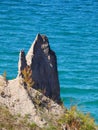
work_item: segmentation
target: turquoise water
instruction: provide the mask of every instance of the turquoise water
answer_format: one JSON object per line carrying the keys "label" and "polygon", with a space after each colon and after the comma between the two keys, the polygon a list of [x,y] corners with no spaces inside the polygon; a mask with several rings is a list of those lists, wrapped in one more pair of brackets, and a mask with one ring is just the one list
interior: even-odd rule
{"label": "turquoise water", "polygon": [[21,49],[23,49],[27,52],[37,33],[45,34],[48,36],[50,43],[52,49],[56,52],[58,60],[58,67],[59,75],[61,90],[61,96],[64,101],[65,105],[69,107],[74,104],[78,105],[79,109],[85,112],[91,112],[91,116],[95,117],[97,124],[98,122],[98,1],[96,0],[39,0],[0,0],[0,75],[5,71],[7,72],[7,78],[11,79],[15,78],[17,74],[18,56]]}

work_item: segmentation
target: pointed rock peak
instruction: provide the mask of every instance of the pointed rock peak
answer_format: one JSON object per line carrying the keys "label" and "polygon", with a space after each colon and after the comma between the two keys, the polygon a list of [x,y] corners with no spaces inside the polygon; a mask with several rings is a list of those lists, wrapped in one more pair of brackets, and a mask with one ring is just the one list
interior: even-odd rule
{"label": "pointed rock peak", "polygon": [[21,50],[20,53],[20,58],[23,59],[25,58],[25,54],[24,50]]}
{"label": "pointed rock peak", "polygon": [[47,36],[39,34],[37,34],[37,35],[27,54],[26,58],[25,59],[25,54],[23,50],[20,52],[19,61],[19,67],[18,65],[19,75],[23,76],[22,75],[22,71],[26,66],[30,66],[32,71],[32,78],[34,81],[34,83],[33,88],[42,90],[47,97],[51,98],[55,101],[59,103],[61,101],[60,96],[60,89],[58,76],[57,65],[57,61],[56,57],[55,52],[51,50]]}
{"label": "pointed rock peak", "polygon": [[26,57],[27,61],[27,64],[30,65],[32,64],[32,59],[35,54],[39,55],[41,52],[44,52],[45,55],[48,55],[50,48],[48,39],[45,35],[37,34],[37,35],[28,53]]}
{"label": "pointed rock peak", "polygon": [[43,40],[40,34],[37,34],[35,39],[28,52],[26,56],[27,64],[30,66],[32,62],[32,60],[34,53],[34,46],[38,43],[42,43],[43,41]]}
{"label": "pointed rock peak", "polygon": [[47,44],[45,43],[49,44],[48,37],[45,35],[37,34],[36,38],[36,42],[42,44]]}
{"label": "pointed rock peak", "polygon": [[42,36],[39,34],[37,34],[36,38],[36,42],[41,43],[43,42]]}
{"label": "pointed rock peak", "polygon": [[24,50],[21,50],[19,56],[18,69],[18,76],[22,75],[21,74],[21,71],[27,66],[26,57],[25,59],[25,54]]}
{"label": "pointed rock peak", "polygon": [[34,55],[34,53],[36,49],[37,48],[41,48],[41,44],[43,44],[43,39],[41,35],[39,34],[37,34],[35,39],[28,52],[26,56],[27,64],[30,66],[32,62],[32,59]]}

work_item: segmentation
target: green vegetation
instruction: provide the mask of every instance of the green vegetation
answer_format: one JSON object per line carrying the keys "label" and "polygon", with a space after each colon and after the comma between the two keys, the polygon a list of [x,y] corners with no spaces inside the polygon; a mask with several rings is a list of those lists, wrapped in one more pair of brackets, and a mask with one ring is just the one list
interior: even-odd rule
{"label": "green vegetation", "polygon": [[74,130],[76,128],[78,130],[96,130],[96,127],[98,126],[96,126],[93,118],[89,116],[91,115],[89,114],[85,114],[77,110],[76,106],[71,107],[69,110],[67,110],[63,116],[62,115],[61,120],[60,118],[58,122],[62,127],[62,125],[67,124],[67,125],[65,126],[70,127],[71,130]]}
{"label": "green vegetation", "polygon": [[3,76],[5,80],[7,79],[7,75],[6,71],[5,71],[2,76]]}
{"label": "green vegetation", "polygon": [[45,129],[48,130],[61,130],[55,126],[51,125],[47,128]]}
{"label": "green vegetation", "polygon": [[42,129],[38,127],[35,123],[30,123],[32,124],[28,123],[27,118],[28,117],[26,114],[26,117],[22,118],[19,113],[19,117],[18,115],[14,115],[14,116],[9,112],[8,108],[4,107],[6,106],[1,106],[0,104],[0,130],[4,130],[2,129],[7,130],[20,130],[18,129],[23,130],[40,130]]}
{"label": "green vegetation", "polygon": [[30,123],[32,124],[28,124],[28,125],[30,129],[31,130],[40,130],[42,129],[38,127],[35,123]]}
{"label": "green vegetation", "polygon": [[3,77],[4,78],[0,80],[0,86],[4,86],[3,87],[7,85],[8,84],[7,75],[5,71],[2,75]]}
{"label": "green vegetation", "polygon": [[28,121],[29,115],[25,115],[24,119],[20,114],[16,115],[13,116],[8,110],[9,109],[4,106],[0,106],[0,130],[2,130],[2,128],[5,128],[7,130],[19,130],[17,129],[26,130],[69,130],[70,127],[70,130],[97,130],[98,128],[95,124],[94,119],[89,116],[91,115],[87,114],[83,114],[83,113],[78,111],[75,106],[72,107],[68,110],[66,110],[64,115],[62,115],[62,117],[58,120],[53,120],[53,119],[48,122],[49,123],[49,127],[47,128],[43,128],[43,129],[38,127],[36,122],[36,125],[34,122],[30,123],[28,123]]}

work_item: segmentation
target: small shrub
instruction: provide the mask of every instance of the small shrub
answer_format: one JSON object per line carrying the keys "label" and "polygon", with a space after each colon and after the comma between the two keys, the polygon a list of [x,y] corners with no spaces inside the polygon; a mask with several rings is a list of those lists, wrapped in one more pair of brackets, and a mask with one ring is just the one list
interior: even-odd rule
{"label": "small shrub", "polygon": [[25,85],[29,88],[33,87],[34,83],[33,79],[32,78],[32,71],[30,67],[29,66],[25,67],[22,71],[22,75],[23,79],[22,80],[24,84]]}
{"label": "small shrub", "polygon": [[51,125],[47,128],[45,129],[47,130],[57,130],[59,129],[55,126]]}
{"label": "small shrub", "polygon": [[34,122],[30,124],[27,125],[32,129],[36,129],[37,127],[37,126]]}
{"label": "small shrub", "polygon": [[72,130],[76,128],[78,129],[76,130],[97,130],[95,128],[96,126],[93,118],[90,117],[90,114],[83,114],[82,112],[78,111],[76,106],[72,106],[70,109],[65,112],[65,113],[58,122],[61,126],[64,124],[68,124]]}
{"label": "small shrub", "polygon": [[7,79],[7,75],[6,71],[5,71],[2,76],[3,76],[6,81]]}
{"label": "small shrub", "polygon": [[0,86],[6,86],[8,84],[7,75],[5,71],[2,75],[3,76],[0,81]]}

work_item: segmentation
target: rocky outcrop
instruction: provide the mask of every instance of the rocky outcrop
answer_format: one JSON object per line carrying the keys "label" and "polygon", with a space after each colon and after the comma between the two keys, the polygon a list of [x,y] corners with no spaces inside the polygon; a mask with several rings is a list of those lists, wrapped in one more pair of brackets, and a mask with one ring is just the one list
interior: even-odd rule
{"label": "rocky outcrop", "polygon": [[18,69],[18,76],[21,76],[22,74],[22,70],[27,66],[27,62],[25,56],[25,52],[22,50],[21,49],[19,56]]}
{"label": "rocky outcrop", "polygon": [[8,82],[9,83],[5,85],[5,81],[1,75],[0,80],[1,81],[3,81],[1,85],[0,83],[0,106],[5,105],[6,105],[10,112],[14,115],[20,115],[20,116],[25,118],[26,116],[27,121],[30,123],[34,122],[36,124],[40,127],[48,127],[49,123],[50,120],[51,122],[51,119],[54,119],[54,121],[60,117],[64,112],[64,109],[60,106],[48,98],[43,95],[43,94],[32,88],[28,91],[24,87],[21,80],[22,80],[21,78],[17,77],[17,78],[13,80],[9,80]]}
{"label": "rocky outcrop", "polygon": [[50,49],[48,38],[44,35],[42,35],[38,34],[35,39],[32,45],[25,58],[25,56],[23,50],[20,54],[19,63],[20,63],[18,68],[19,70],[19,74],[17,75],[21,75],[21,70],[27,65],[31,67],[32,73],[32,78],[34,81],[33,89],[34,88],[38,90],[43,90],[45,95],[46,96],[52,99],[58,103],[60,103],[60,89],[58,77],[57,65],[57,61],[56,57],[55,52]]}
{"label": "rocky outcrop", "polygon": [[[18,75],[16,79],[7,81],[6,77],[2,76],[0,76],[0,104],[6,105],[11,113],[14,115],[20,114],[23,118],[27,115],[29,115],[28,123],[29,122],[33,122],[37,123],[38,126],[43,127],[48,127],[49,125],[49,121],[50,123],[52,118],[54,121],[60,117],[64,112],[65,110],[59,105],[56,103],[60,103],[60,89],[58,77],[57,66],[57,62],[55,53],[50,49],[48,38],[44,35],[42,35],[38,34],[26,56],[25,57],[25,52],[22,50],[19,55],[18,70]],[[36,90],[41,90],[41,94],[39,91]],[[32,85],[34,81],[34,85],[32,87]]]}
{"label": "rocky outcrop", "polygon": [[[38,34],[36,38],[27,55],[26,57],[24,51],[20,52],[19,60],[19,64],[18,68],[19,70],[17,78],[12,80],[7,80],[6,78],[6,74],[3,74],[3,76],[0,76],[0,126],[0,130],[6,130],[13,129],[17,130],[19,128],[24,130],[32,130],[30,129],[38,130],[47,129],[54,130],[52,129],[59,130],[71,130],[86,129],[90,128],[94,130],[97,130],[98,128],[94,123],[94,119],[90,118],[88,114],[84,116],[84,114],[79,113],[76,109],[76,107],[73,107],[69,110],[58,104],[60,101],[60,90],[58,78],[57,66],[57,62],[55,53],[50,49],[48,38],[44,35],[42,35]],[[38,89],[44,90],[43,93],[39,91],[35,90]],[[13,123],[12,120],[12,116],[13,117],[15,121]],[[11,127],[7,128],[9,123]],[[18,128],[16,129],[13,127],[11,126],[14,126]],[[38,127],[34,128],[36,124]],[[6,111],[3,109],[9,109]],[[8,119],[8,115],[10,115],[9,117]],[[52,98],[53,100],[49,99]],[[2,122],[5,121],[6,119],[6,122]],[[32,86],[33,83],[34,85]],[[6,129],[5,127],[6,124]],[[34,83],[33,82],[34,79]]]}

